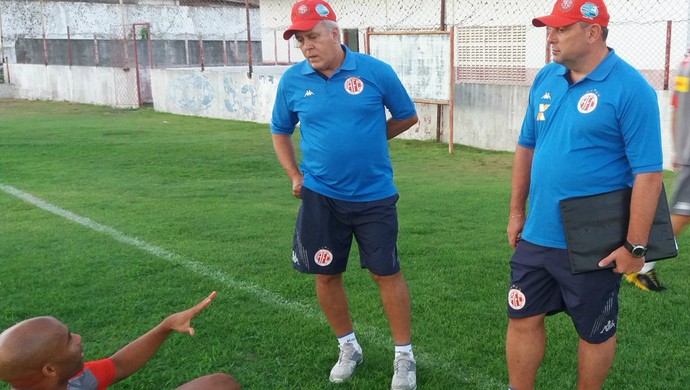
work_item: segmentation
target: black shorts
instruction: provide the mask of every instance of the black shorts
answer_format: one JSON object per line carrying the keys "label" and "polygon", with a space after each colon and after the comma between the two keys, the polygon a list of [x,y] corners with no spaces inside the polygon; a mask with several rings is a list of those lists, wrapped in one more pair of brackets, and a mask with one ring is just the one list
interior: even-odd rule
{"label": "black shorts", "polygon": [[511,285],[508,295],[508,317],[513,318],[524,318],[544,314],[551,315],[563,311],[570,315],[580,337],[590,343],[601,343],[615,335],[617,328],[618,296],[621,280],[621,275],[606,269],[572,275],[567,250],[563,249],[544,247],[522,240],[518,245],[510,261],[511,271]]}
{"label": "black shorts", "polygon": [[373,274],[383,276],[395,274],[400,271],[400,262],[398,257],[397,244],[398,224],[396,203],[399,198],[397,194],[381,200],[366,202],[351,202],[338,200],[324,196],[302,186],[301,194],[302,200],[297,219],[293,242],[293,268],[305,273],[324,274],[337,274],[345,272],[353,237],[358,241],[361,267],[369,269]]}

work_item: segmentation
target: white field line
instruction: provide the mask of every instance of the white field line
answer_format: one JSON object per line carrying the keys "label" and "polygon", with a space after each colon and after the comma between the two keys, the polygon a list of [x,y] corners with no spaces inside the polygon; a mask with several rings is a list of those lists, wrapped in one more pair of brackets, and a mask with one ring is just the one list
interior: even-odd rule
{"label": "white field line", "polygon": [[[200,262],[188,259],[175,253],[128,235],[117,230],[66,210],[12,186],[0,183],[0,190],[44,210],[73,222],[109,236],[118,241],[144,251],[220,283],[230,288],[240,290],[251,294],[261,301],[268,304],[289,309],[299,313],[305,317],[326,324],[325,319],[320,311],[301,303],[292,301],[278,294],[267,290],[256,284],[236,280],[228,276],[219,270],[211,268]],[[432,354],[419,351],[415,353],[420,366],[441,368],[452,371],[452,375],[466,383],[471,379],[465,373],[465,369],[448,362],[443,362]],[[381,347],[389,347],[392,340],[389,335],[374,327],[357,324],[356,329],[362,341],[373,342]],[[474,375],[482,389],[493,389],[508,387],[499,381],[484,375]],[[462,341],[452,340],[457,343],[458,347],[462,349]]]}

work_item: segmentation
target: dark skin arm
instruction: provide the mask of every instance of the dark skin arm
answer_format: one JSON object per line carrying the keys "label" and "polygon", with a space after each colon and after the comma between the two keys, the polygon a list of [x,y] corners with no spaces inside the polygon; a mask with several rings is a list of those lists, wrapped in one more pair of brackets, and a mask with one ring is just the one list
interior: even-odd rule
{"label": "dark skin arm", "polygon": [[217,296],[215,291],[205,299],[193,307],[184,311],[173,314],[168,317],[155,327],[145,334],[122,348],[111,357],[116,367],[115,382],[125,379],[137,371],[142,367],[151,359],[173,331],[181,333],[187,333],[192,336],[195,332],[191,325],[191,320],[203,310]]}

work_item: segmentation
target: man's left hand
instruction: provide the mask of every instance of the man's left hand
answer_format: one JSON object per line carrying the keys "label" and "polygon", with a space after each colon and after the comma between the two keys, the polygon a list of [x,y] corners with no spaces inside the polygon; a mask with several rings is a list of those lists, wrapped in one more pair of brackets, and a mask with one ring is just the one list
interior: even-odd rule
{"label": "man's left hand", "polygon": [[639,272],[643,267],[645,262],[645,258],[636,258],[622,245],[598,263],[599,267],[604,267],[615,261],[616,267],[612,269],[615,273],[628,274]]}

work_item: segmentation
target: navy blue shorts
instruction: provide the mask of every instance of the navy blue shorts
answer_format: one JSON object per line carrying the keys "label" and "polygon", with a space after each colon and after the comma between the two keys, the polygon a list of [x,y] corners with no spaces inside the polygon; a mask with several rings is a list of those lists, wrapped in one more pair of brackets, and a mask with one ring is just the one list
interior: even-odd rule
{"label": "navy blue shorts", "polygon": [[359,249],[361,267],[369,269],[373,274],[383,276],[395,274],[400,271],[400,262],[398,257],[397,244],[398,224],[396,204],[398,198],[397,194],[381,200],[366,202],[348,202],[326,197],[302,186],[301,194],[302,200],[297,219],[293,242],[293,268],[305,273],[322,274],[339,274],[346,270],[353,235],[356,239]]}
{"label": "navy blue shorts", "polygon": [[524,318],[544,314],[551,315],[564,311],[569,314],[580,337],[590,343],[601,343],[615,335],[617,327],[618,303],[618,294],[621,282],[621,275],[607,269],[572,275],[567,250],[563,249],[544,247],[522,240],[518,245],[516,250],[510,261],[511,269],[511,285],[508,295],[508,317],[513,318]]}

